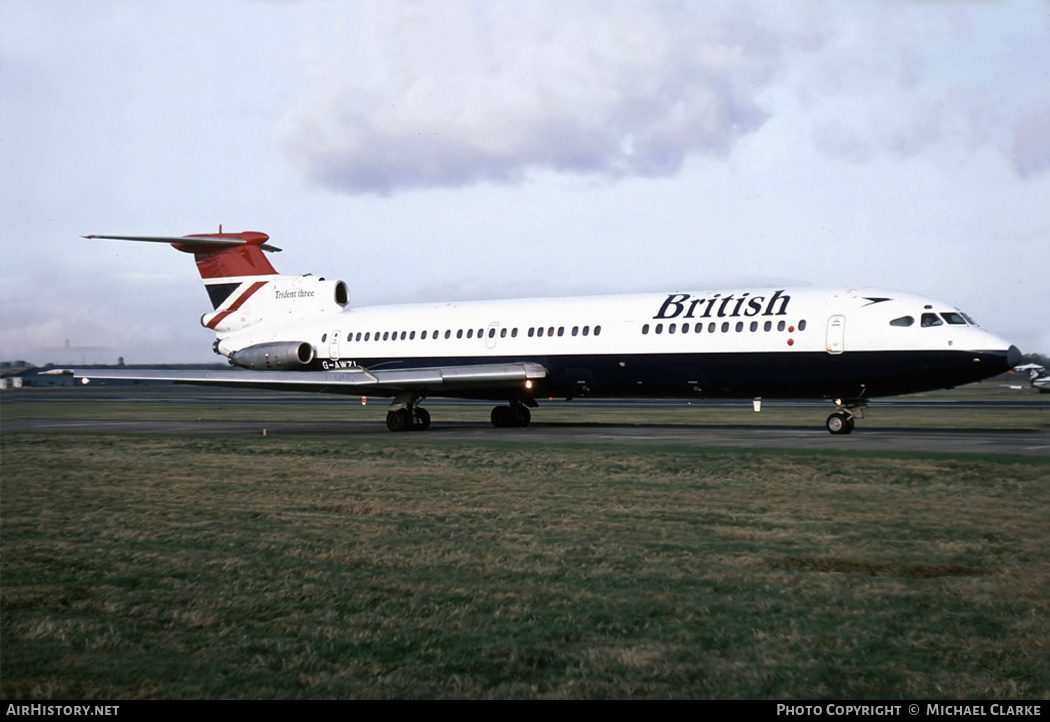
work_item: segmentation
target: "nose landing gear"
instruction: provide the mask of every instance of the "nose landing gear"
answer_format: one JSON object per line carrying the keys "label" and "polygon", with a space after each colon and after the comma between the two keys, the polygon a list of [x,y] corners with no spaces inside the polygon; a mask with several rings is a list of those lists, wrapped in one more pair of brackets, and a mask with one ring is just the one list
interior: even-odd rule
{"label": "nose landing gear", "polygon": [[837,412],[830,414],[826,421],[826,428],[830,433],[840,435],[848,434],[853,430],[855,423],[852,415],[844,412]]}
{"label": "nose landing gear", "polygon": [[855,426],[855,419],[864,418],[864,409],[867,405],[867,401],[854,401],[846,402],[836,399],[836,405],[839,409],[827,418],[825,426],[831,434],[844,435],[851,433]]}

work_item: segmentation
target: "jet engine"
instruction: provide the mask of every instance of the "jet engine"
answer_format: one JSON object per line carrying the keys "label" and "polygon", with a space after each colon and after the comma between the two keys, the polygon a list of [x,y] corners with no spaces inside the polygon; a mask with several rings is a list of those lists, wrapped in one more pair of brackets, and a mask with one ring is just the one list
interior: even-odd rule
{"label": "jet engine", "polygon": [[254,345],[232,353],[229,358],[232,363],[238,366],[251,369],[286,370],[303,370],[315,359],[315,352],[313,346],[306,342],[275,342]]}

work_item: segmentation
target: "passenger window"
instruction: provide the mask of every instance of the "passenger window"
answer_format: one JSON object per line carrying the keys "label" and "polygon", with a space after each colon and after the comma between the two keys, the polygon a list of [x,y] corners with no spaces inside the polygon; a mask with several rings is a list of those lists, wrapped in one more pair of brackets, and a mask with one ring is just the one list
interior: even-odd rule
{"label": "passenger window", "polygon": [[321,343],[325,343],[327,339],[327,335],[326,333],[322,335]]}
{"label": "passenger window", "polygon": [[585,326],[583,329],[583,336],[585,336],[589,335],[589,326]]}
{"label": "passenger window", "polygon": [[490,328],[489,331],[489,338],[494,338],[495,336],[495,328]]}
{"label": "passenger window", "polygon": [[516,327],[512,329],[511,336],[512,338],[516,338],[518,334],[518,330]]}
{"label": "passenger window", "polygon": [[642,328],[642,331],[643,335],[647,335],[649,332],[649,326],[648,324],[644,324]]}
{"label": "passenger window", "polygon": [[558,336],[560,337],[564,335],[564,327],[559,327],[558,330]]}
{"label": "passenger window", "polygon": [[575,325],[572,329],[571,334],[574,337],[578,335],[579,327]]}
{"label": "passenger window", "polygon": [[473,329],[468,329],[467,332],[467,338],[469,339],[473,338]]}
{"label": "passenger window", "polygon": [[944,312],[940,315],[948,324],[955,325],[966,325],[966,322],[960,314],[953,312]]}
{"label": "passenger window", "polygon": [[738,322],[737,321],[735,329],[737,333],[742,332],[744,326],[743,322]]}
{"label": "passenger window", "polygon": [[500,334],[500,338],[505,338],[507,334],[507,330],[506,328],[502,328]]}
{"label": "passenger window", "polygon": [[721,329],[722,332],[725,333],[729,331],[730,326],[729,322],[723,322]]}
{"label": "passenger window", "polygon": [[596,336],[600,335],[601,331],[601,327],[600,325],[595,327],[594,331],[594,335]]}
{"label": "passenger window", "polygon": [[663,331],[663,324],[657,324],[655,328],[655,332],[660,335]]}
{"label": "passenger window", "polygon": [[764,327],[764,331],[768,332],[771,330],[772,326],[772,322],[767,320],[764,324],[763,329]]}
{"label": "passenger window", "polygon": [[406,338],[406,332],[402,331],[400,334],[400,338],[401,340],[405,340]]}
{"label": "passenger window", "polygon": [[921,327],[932,327],[942,325],[944,324],[937,315],[933,313],[924,313],[921,317]]}
{"label": "passenger window", "polygon": [[798,325],[798,329],[800,332],[805,330],[807,325],[807,324],[806,320],[800,320]]}
{"label": "passenger window", "polygon": [[778,331],[784,331],[786,326],[785,320],[784,322],[783,320],[778,323],[777,328]]}
{"label": "passenger window", "polygon": [[463,335],[463,330],[459,329],[456,334],[456,338],[458,339],[462,339]]}
{"label": "passenger window", "polygon": [[689,332],[689,324],[687,323],[683,323],[682,326],[681,332],[684,334]]}
{"label": "passenger window", "polygon": [[701,333],[703,329],[703,324],[699,322],[695,324],[694,331],[696,333]]}
{"label": "passenger window", "polygon": [[758,322],[756,321],[752,321],[749,328],[751,332],[756,332],[758,328]]}
{"label": "passenger window", "polygon": [[716,330],[716,323],[712,322],[708,324],[708,332],[713,334]]}

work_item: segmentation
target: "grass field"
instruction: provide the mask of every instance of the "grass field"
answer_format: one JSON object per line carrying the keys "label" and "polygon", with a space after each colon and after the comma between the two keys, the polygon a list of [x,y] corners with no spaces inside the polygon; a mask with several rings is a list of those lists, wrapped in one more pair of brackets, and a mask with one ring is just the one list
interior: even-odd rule
{"label": "grass field", "polygon": [[0,438],[0,696],[5,698],[392,697],[1047,698],[1050,692],[1050,463],[1046,458],[902,456],[871,454],[435,441],[413,435],[367,439],[16,433]]}

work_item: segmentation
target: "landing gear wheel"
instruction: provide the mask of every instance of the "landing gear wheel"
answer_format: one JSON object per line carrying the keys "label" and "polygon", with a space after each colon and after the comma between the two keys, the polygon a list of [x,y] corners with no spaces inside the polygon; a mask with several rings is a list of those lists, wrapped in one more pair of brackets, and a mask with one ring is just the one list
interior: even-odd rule
{"label": "landing gear wheel", "polygon": [[510,407],[513,413],[514,421],[514,426],[523,428],[529,425],[531,418],[531,412],[527,407],[520,403],[516,403]]}
{"label": "landing gear wheel", "polygon": [[387,426],[390,431],[397,432],[406,431],[412,428],[413,418],[411,411],[406,408],[388,412],[386,421]]}
{"label": "landing gear wheel", "polygon": [[494,407],[490,415],[490,420],[493,426],[499,428],[505,428],[513,426],[515,421],[515,416],[513,410],[510,406],[498,406]]}
{"label": "landing gear wheel", "polygon": [[531,420],[531,412],[525,405],[519,402],[515,402],[510,405],[494,407],[490,415],[491,424],[498,428],[508,428],[512,427],[521,428],[527,427]]}
{"label": "landing gear wheel", "polygon": [[842,435],[849,434],[854,428],[855,423],[853,417],[843,412],[836,412],[829,415],[826,421],[826,427],[829,432],[836,435]]}
{"label": "landing gear wheel", "polygon": [[429,428],[431,421],[431,417],[429,413],[426,409],[417,406],[412,412],[412,423],[411,430],[416,431],[424,431]]}

